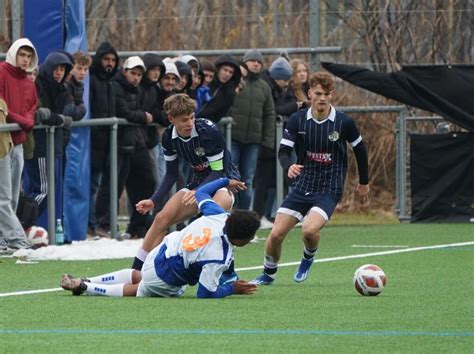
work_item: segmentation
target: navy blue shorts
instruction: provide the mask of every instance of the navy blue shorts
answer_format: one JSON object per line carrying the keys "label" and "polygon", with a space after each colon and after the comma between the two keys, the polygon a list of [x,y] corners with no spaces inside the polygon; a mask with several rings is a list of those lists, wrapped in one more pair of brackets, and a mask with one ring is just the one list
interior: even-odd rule
{"label": "navy blue shorts", "polygon": [[293,190],[286,197],[277,212],[293,216],[300,221],[302,221],[305,215],[311,210],[319,213],[327,222],[333,213],[335,208],[341,197],[340,195],[328,194],[306,194]]}

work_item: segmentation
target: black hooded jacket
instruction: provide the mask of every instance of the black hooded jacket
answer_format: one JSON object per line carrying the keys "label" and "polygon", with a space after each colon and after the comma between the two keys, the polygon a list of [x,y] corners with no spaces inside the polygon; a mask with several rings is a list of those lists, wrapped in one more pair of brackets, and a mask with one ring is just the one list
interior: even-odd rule
{"label": "black hooded jacket", "polygon": [[234,73],[230,80],[223,84],[218,78],[216,74],[210,85],[210,92],[212,99],[203,106],[196,116],[199,118],[206,118],[214,122],[218,122],[221,118],[225,116],[233,102],[236,95],[236,90],[241,78],[241,72],[239,64],[231,55],[223,55],[215,61],[216,73],[222,65],[228,65],[234,67]]}
{"label": "black hooded jacket", "polygon": [[[40,103],[38,107],[50,108],[52,121],[57,114],[72,116],[74,112],[73,98],[64,83],[66,77],[72,69],[72,64],[70,60],[64,53],[56,52],[52,52],[46,58],[44,62],[39,68],[39,74],[36,83],[37,92]],[[35,148],[33,157],[46,157],[46,131],[42,129],[34,131]],[[55,130],[54,142],[55,148],[55,155],[59,156],[63,154],[63,128],[57,127]],[[58,65],[65,65],[65,73],[61,82],[55,81],[53,77],[54,68]],[[61,121],[61,119],[55,119]]]}
{"label": "black hooded jacket", "polygon": [[[118,118],[124,118],[131,123],[133,123],[145,126],[146,124],[146,116],[145,112],[141,107],[139,93],[139,89],[128,82],[122,72],[118,72],[113,80],[114,92],[116,92],[116,114]],[[142,126],[119,126],[118,133],[118,145],[119,153],[125,153],[123,154],[133,153],[136,148],[145,147],[145,134]]]}
{"label": "black hooded jacket", "polygon": [[287,118],[292,114],[298,111],[297,101],[293,91],[289,86],[285,91],[271,78],[268,70],[265,70],[261,76],[264,81],[270,86],[275,107],[275,114],[283,116]]}
{"label": "black hooded jacket", "polygon": [[[98,48],[93,58],[90,70],[90,100],[91,118],[98,118],[115,117],[115,95],[111,84],[112,80],[116,74],[118,69],[119,58],[117,53],[110,43],[104,41]],[[110,53],[116,55],[116,67],[110,72],[105,71],[101,63],[101,57]]]}
{"label": "black hooded jacket", "polygon": [[[112,80],[118,69],[119,58],[116,51],[109,42],[102,42],[93,57],[90,69],[90,114],[91,118],[107,118],[116,116],[115,105],[115,93],[113,90]],[[109,147],[109,127],[95,127],[91,129],[91,146],[92,150],[91,159],[93,170],[101,170],[105,165],[107,159]],[[110,72],[106,72],[101,63],[101,57],[106,54],[115,54],[116,60],[116,67]]]}
{"label": "black hooded jacket", "polygon": [[191,88],[193,81],[193,77],[192,68],[187,64],[183,62],[178,60],[175,64],[178,70],[179,74],[181,78],[186,77],[187,77],[187,82],[185,87],[181,90],[176,89],[176,93],[184,93],[186,94],[193,99],[197,99],[197,95],[196,90],[191,89]]}
{"label": "black hooded jacket", "polygon": [[[166,114],[163,110],[158,99],[158,89],[157,82],[150,81],[147,76],[149,70],[156,67],[160,67],[161,73],[160,78],[165,72],[165,68],[162,61],[158,55],[151,53],[147,53],[142,58],[147,70],[142,79],[139,92],[140,96],[140,105],[143,110],[152,114],[154,123],[157,123],[162,126],[167,126],[169,123],[167,119]],[[147,148],[152,148],[158,144],[159,140],[159,134],[156,126],[145,127],[146,142]]]}

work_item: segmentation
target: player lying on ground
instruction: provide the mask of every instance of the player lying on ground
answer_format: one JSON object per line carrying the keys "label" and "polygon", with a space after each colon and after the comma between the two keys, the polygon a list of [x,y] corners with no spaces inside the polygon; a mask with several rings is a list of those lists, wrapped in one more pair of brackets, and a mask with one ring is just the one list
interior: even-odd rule
{"label": "player lying on ground", "polygon": [[63,275],[61,285],[63,289],[72,291],[73,295],[79,295],[83,293],[90,295],[116,296],[169,297],[181,296],[184,292],[187,285],[194,285],[198,283],[197,298],[220,298],[235,294],[253,294],[257,289],[256,285],[240,280],[234,282],[230,284],[219,284],[222,273],[228,269],[233,262],[233,246],[242,247],[251,241],[260,225],[259,217],[255,212],[240,210],[236,210],[229,214],[210,197],[219,189],[227,186],[245,188],[244,183],[226,178],[221,178],[198,188],[195,195],[199,208],[203,215],[182,230],[168,235],[160,245],[151,251],[147,257],[141,272],[133,269],[127,269],[86,279]]}
{"label": "player lying on ground", "polygon": [[[164,198],[178,178],[179,159],[185,159],[192,167],[192,176],[188,185],[171,197],[164,207],[155,217],[153,224],[147,232],[142,246],[138,251],[133,263],[132,268],[140,270],[147,255],[151,250],[162,242],[167,230],[170,226],[185,220],[192,216],[197,214],[197,204],[188,202],[194,199],[195,187],[221,177],[227,177],[233,179],[240,179],[240,175],[232,162],[230,153],[227,149],[223,135],[214,123],[205,119],[195,119],[194,114],[197,103],[185,94],[177,94],[165,99],[164,108],[172,125],[167,128],[163,134],[162,141],[166,163],[166,173],[158,189],[150,199],[140,201],[136,206],[137,211],[144,214],[156,207],[157,202]],[[233,196],[228,189],[224,188],[215,193],[213,199],[225,210],[231,210],[233,202]],[[240,185],[230,186],[231,191],[237,192],[241,189]]]}
{"label": "player lying on ground", "polygon": [[[311,105],[310,109],[300,111],[290,116],[281,141],[278,154],[280,163],[290,178],[294,179],[293,188],[278,210],[274,225],[265,245],[264,264],[264,272],[251,282],[260,285],[271,285],[275,278],[282,249],[282,244],[287,234],[298,222],[303,221],[302,232],[304,246],[303,257],[294,277],[295,282],[302,282],[307,278],[319,245],[320,231],[329,220],[342,195],[347,168],[347,142],[351,145],[356,157],[359,175],[359,183],[355,189],[364,202],[368,200],[369,187],[368,180],[368,164],[367,153],[360,134],[354,121],[343,113],[335,110],[331,103],[335,88],[334,78],[326,72],[316,72],[309,79]],[[296,149],[298,160],[296,164],[292,164],[290,155],[293,148]]]}

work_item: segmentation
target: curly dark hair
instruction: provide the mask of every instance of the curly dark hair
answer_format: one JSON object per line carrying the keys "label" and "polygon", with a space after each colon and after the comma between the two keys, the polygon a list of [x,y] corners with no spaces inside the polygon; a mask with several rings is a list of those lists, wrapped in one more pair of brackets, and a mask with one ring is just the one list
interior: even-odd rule
{"label": "curly dark hair", "polygon": [[256,232],[260,226],[260,219],[257,213],[253,211],[243,210],[234,210],[226,220],[225,229],[229,240],[245,240],[253,238]]}
{"label": "curly dark hair", "polygon": [[327,72],[320,71],[312,74],[309,79],[309,84],[310,88],[316,87],[319,83],[324,90],[329,92],[334,91],[335,87],[335,81],[333,76]]}

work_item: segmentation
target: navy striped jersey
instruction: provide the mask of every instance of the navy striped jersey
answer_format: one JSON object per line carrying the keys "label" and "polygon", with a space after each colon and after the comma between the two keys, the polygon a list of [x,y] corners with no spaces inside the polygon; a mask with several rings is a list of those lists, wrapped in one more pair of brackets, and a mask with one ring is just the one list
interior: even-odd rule
{"label": "navy striped jersey", "polygon": [[178,158],[182,158],[191,164],[194,174],[193,179],[196,185],[201,183],[211,171],[211,164],[215,163],[223,168],[214,169],[218,170],[222,169],[225,176],[234,179],[241,179],[236,167],[232,164],[231,155],[226,147],[224,137],[218,128],[212,121],[198,117],[195,122],[190,138],[184,138],[180,137],[174,126],[170,125],[163,134],[162,140],[162,144],[166,161],[173,161]]}
{"label": "navy striped jersey", "polygon": [[318,121],[312,116],[311,109],[302,110],[293,114],[289,119],[284,131],[280,147],[295,148],[297,156],[297,164],[305,165],[302,172],[295,180],[293,187],[301,193],[311,193],[334,194],[338,195],[342,194],[347,168],[347,143],[354,147],[361,142],[362,138],[352,118],[341,112],[337,111],[331,106],[329,117],[322,121]]}

